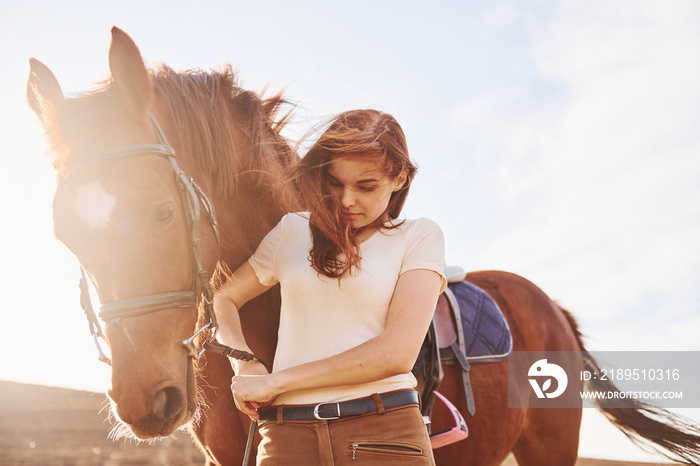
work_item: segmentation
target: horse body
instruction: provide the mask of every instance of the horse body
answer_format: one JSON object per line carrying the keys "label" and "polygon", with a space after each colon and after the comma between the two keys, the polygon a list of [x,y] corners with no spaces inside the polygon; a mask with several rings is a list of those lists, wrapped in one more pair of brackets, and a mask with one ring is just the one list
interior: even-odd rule
{"label": "horse body", "polygon": [[[283,169],[298,158],[281,137],[273,121],[282,100],[278,97],[264,100],[236,86],[231,72],[176,72],[164,66],[147,72],[137,46],[123,31],[113,27],[109,56],[111,79],[96,92],[66,100],[51,70],[32,59],[27,99],[42,120],[57,158],[54,163],[59,175],[54,207],[55,235],[73,251],[92,280],[103,304],[167,292],[187,290],[197,281],[192,250],[193,227],[200,232],[199,250],[204,271],[217,283],[249,257],[264,236],[288,209],[296,209],[294,188],[278,182]],[[112,386],[108,392],[115,413],[134,435],[143,439],[165,436],[186,425],[211,464],[241,464],[250,420],[235,409],[230,391],[231,367],[226,357],[207,352],[197,358],[181,343],[206,323],[201,307],[171,307],[134,317],[107,321],[104,334],[112,352]],[[521,465],[574,465],[577,456],[581,408],[559,409],[508,408],[507,363],[474,364],[470,372],[477,412],[468,419],[470,438],[434,451],[438,465],[499,465],[512,450]],[[533,284],[520,277],[502,272],[471,272],[466,279],[487,291],[503,309],[513,334],[515,351],[580,351],[586,354],[574,320]],[[113,148],[155,142],[150,115],[159,122],[177,156],[179,166],[211,200],[217,214],[221,245],[206,217],[197,225],[189,225],[169,161],[150,155],[91,163],[91,154]],[[279,290],[274,288],[241,308],[241,321],[251,350],[269,364],[273,360],[279,316]],[[446,366],[440,392],[453,401],[462,413],[467,411],[457,366]],[[435,410],[433,423],[436,431],[450,427],[450,414]],[[515,395],[527,401],[534,395],[527,386]],[[634,422],[619,418],[617,424],[635,432]],[[200,345],[212,332],[204,332],[196,341]],[[127,435],[126,428],[118,427],[115,436]],[[583,357],[579,365],[595,363]]]}

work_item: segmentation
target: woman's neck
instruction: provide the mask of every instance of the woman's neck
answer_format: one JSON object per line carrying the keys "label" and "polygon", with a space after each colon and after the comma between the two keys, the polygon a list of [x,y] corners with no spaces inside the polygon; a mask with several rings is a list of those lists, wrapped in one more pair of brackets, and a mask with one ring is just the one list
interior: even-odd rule
{"label": "woman's neck", "polygon": [[370,224],[360,228],[353,230],[352,233],[356,240],[358,244],[363,242],[373,235],[376,231],[384,227],[388,223],[388,218],[383,218],[386,216],[382,216]]}
{"label": "woman's neck", "polygon": [[354,231],[354,235],[358,244],[363,242],[371,236],[377,231],[378,227],[374,226],[367,226],[360,229]]}

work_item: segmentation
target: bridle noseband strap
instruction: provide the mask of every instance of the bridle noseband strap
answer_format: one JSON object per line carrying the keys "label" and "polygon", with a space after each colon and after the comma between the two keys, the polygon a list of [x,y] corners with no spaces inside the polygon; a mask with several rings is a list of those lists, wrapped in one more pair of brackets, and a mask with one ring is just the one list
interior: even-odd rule
{"label": "bridle noseband strap", "polygon": [[197,305],[198,300],[194,291],[184,291],[182,292],[169,292],[123,300],[111,303],[106,303],[101,305],[98,315],[101,320],[108,322],[123,318],[131,317],[154,312],[165,309],[181,307],[193,307]]}

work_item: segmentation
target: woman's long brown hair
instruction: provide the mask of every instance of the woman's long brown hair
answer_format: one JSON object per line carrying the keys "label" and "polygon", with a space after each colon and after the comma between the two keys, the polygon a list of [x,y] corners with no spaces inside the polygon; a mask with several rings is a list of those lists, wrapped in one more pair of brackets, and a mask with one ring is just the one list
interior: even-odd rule
{"label": "woman's long brown hair", "polygon": [[397,218],[402,209],[417,168],[410,159],[403,130],[393,116],[376,110],[364,109],[344,112],[332,119],[328,127],[299,163],[292,170],[291,178],[300,191],[302,203],[309,212],[312,243],[310,258],[312,265],[319,273],[328,277],[340,279],[360,267],[361,260],[357,238],[358,231],[354,231],[341,213],[342,207],[336,196],[332,195],[328,183],[327,169],[333,160],[342,157],[365,157],[376,158],[382,168],[383,174],[392,181],[405,174],[406,180],[402,187],[392,194],[386,212],[380,217],[381,227],[391,228],[389,221]]}

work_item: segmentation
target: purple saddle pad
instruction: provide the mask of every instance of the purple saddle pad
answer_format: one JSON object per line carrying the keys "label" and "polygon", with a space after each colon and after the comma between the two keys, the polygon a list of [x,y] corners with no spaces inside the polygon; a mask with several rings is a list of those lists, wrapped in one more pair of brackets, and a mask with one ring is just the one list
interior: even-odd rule
{"label": "purple saddle pad", "polygon": [[467,359],[470,363],[491,362],[500,361],[509,357],[513,349],[512,336],[507,322],[502,312],[494,300],[482,289],[466,281],[460,281],[448,285],[455,296],[460,307]]}

